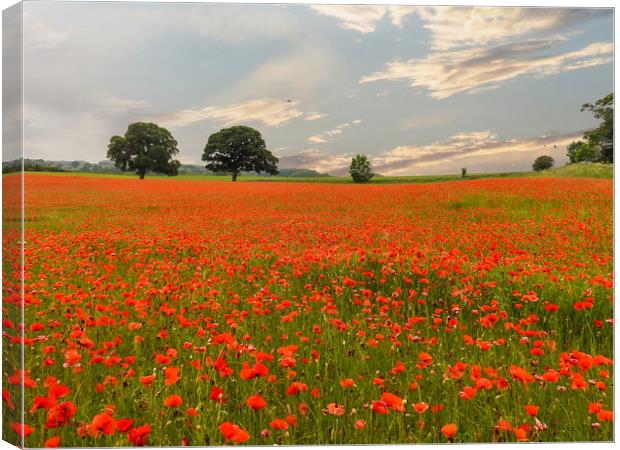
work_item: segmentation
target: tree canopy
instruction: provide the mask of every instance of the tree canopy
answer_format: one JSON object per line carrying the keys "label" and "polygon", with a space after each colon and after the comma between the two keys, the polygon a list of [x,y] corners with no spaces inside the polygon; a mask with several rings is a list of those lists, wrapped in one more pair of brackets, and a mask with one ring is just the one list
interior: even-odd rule
{"label": "tree canopy", "polygon": [[201,159],[206,162],[205,166],[208,170],[218,173],[231,173],[232,181],[236,181],[240,172],[247,172],[268,173],[274,175],[278,174],[277,164],[279,159],[269,151],[259,131],[247,126],[238,125],[220,130],[209,137]]}
{"label": "tree canopy", "polygon": [[586,103],[582,105],[581,111],[590,111],[596,119],[602,120],[602,123],[597,127],[584,133],[583,137],[585,141],[577,141],[570,144],[567,148],[567,155],[571,163],[587,161],[592,162],[613,162],[613,126],[614,104],[614,94],[611,93],[601,99],[597,100],[593,103]]}
{"label": "tree canopy", "polygon": [[354,182],[358,183],[362,183],[367,182],[374,176],[369,159],[364,154],[358,154],[353,157],[349,168],[349,172]]}
{"label": "tree canopy", "polygon": [[534,171],[539,171],[546,170],[552,168],[554,163],[554,159],[550,156],[546,155],[538,156],[535,160],[532,167]]}
{"label": "tree canopy", "polygon": [[134,171],[142,180],[148,171],[165,174],[170,176],[177,175],[180,166],[180,162],[171,158],[178,153],[177,142],[169,131],[153,123],[138,122],[129,125],[124,136],[115,135],[109,140],[107,157],[114,162],[115,166],[123,171]]}

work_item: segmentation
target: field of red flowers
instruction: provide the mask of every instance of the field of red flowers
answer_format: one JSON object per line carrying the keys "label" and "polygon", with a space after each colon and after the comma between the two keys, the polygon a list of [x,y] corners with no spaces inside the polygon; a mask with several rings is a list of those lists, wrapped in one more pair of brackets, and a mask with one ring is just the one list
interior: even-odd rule
{"label": "field of red flowers", "polygon": [[[3,397],[4,438],[17,443],[22,435],[27,447],[208,445],[548,441],[597,441],[613,439],[613,267],[612,180],[533,178],[482,180],[410,185],[353,185],[250,182],[244,183],[30,174],[26,176],[24,335],[25,372],[20,370],[20,296],[15,271],[19,266],[18,246],[8,244],[16,232],[6,227],[4,248]],[[19,412],[22,380],[25,386],[23,423]]]}

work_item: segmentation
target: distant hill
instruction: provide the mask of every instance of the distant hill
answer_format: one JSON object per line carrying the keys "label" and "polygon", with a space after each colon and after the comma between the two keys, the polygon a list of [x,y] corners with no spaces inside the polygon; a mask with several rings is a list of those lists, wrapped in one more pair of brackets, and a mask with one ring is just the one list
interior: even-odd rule
{"label": "distant hill", "polygon": [[[115,167],[111,161],[105,160],[95,163],[80,160],[68,161],[50,161],[42,159],[24,159],[24,167],[26,171],[70,172],[104,173],[122,173],[119,169]],[[280,170],[279,176],[284,177],[324,177],[330,175],[307,169],[288,168]],[[215,175],[230,176],[227,174],[215,174],[205,169],[204,166],[192,164],[182,164],[179,170],[179,175],[203,175],[210,174]],[[17,172],[21,169],[19,160],[15,160],[2,163],[2,172],[5,173]],[[240,174],[246,176],[270,176],[267,174],[257,174],[253,172],[245,173]]]}

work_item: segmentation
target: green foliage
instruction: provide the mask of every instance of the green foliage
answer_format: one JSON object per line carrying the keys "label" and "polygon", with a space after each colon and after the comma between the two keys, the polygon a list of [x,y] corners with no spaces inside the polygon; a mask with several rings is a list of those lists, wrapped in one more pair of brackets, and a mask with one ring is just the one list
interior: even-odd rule
{"label": "green foliage", "polygon": [[349,172],[354,182],[359,183],[364,183],[370,181],[374,175],[372,172],[370,161],[368,159],[366,155],[358,154],[353,157],[349,168]]}
{"label": "green foliage", "polygon": [[129,125],[124,137],[114,135],[110,140],[108,147],[107,157],[114,162],[116,167],[123,171],[134,171],[142,180],[147,171],[173,176],[178,174],[180,162],[171,158],[178,153],[177,142],[169,131],[154,124],[138,122]]}
{"label": "green foliage", "polygon": [[205,168],[215,173],[232,173],[232,181],[236,181],[240,172],[263,172],[274,175],[278,174],[277,166],[278,160],[267,148],[260,132],[250,127],[244,126],[235,126],[218,131],[210,136],[204,150],[202,160],[206,162]]}
{"label": "green foliage", "polygon": [[534,171],[539,171],[546,170],[552,168],[554,163],[554,159],[551,156],[545,155],[544,155],[537,157],[532,166],[532,167]]}
{"label": "green foliage", "polygon": [[596,128],[585,132],[583,137],[586,142],[579,141],[571,143],[567,148],[569,160],[573,163],[586,161],[612,163],[613,161],[613,126],[614,104],[614,94],[611,93],[603,98],[596,101],[592,104],[586,103],[582,105],[581,111],[590,111],[596,119],[602,120],[602,123]]}
{"label": "green foliage", "polygon": [[542,172],[535,172],[536,176],[553,177],[584,178],[614,179],[614,169],[612,164],[604,163],[587,163],[583,163],[567,164],[567,165]]}
{"label": "green foliage", "polygon": [[[66,170],[53,164],[43,160],[23,159],[23,170],[30,172],[66,172]],[[22,171],[22,159],[15,159],[17,160],[7,161],[2,163],[2,173],[16,173]]]}
{"label": "green foliage", "polygon": [[584,162],[595,162],[600,160],[601,156],[601,150],[599,146],[590,142],[576,141],[567,146],[567,155],[571,163]]}
{"label": "green foliage", "polygon": [[279,175],[283,177],[297,177],[295,178],[303,177],[307,177],[311,178],[316,177],[329,177],[330,175],[323,173],[318,172],[314,170],[308,169],[286,168],[288,169],[280,169]]}

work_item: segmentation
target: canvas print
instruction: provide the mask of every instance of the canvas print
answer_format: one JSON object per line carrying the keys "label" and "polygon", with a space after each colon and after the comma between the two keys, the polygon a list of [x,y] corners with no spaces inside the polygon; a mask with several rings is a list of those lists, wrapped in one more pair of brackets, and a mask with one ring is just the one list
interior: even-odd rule
{"label": "canvas print", "polygon": [[23,448],[82,447],[581,442],[613,442],[613,315],[613,53],[613,8],[389,5],[355,5],[26,1],[3,11],[2,438]]}

